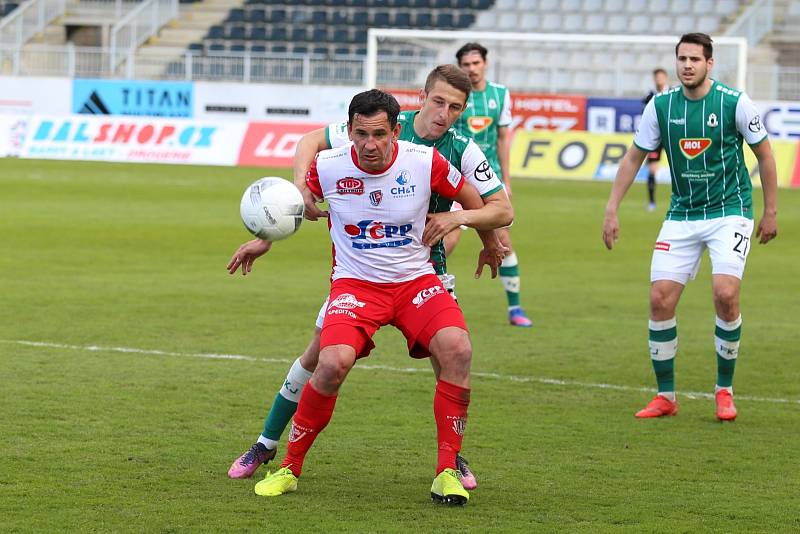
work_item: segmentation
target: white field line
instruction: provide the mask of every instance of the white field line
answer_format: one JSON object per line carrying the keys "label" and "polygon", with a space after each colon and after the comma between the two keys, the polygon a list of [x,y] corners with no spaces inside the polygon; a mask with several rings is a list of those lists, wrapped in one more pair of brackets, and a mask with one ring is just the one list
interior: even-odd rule
{"label": "white field line", "polygon": [[[207,359],[234,360],[253,362],[291,364],[295,358],[267,358],[233,354],[201,353],[187,353],[125,347],[111,347],[92,345],[75,345],[24,340],[0,340],[1,343],[14,344],[25,346],[93,352],[114,352],[130,354]],[[597,383],[530,376],[512,375],[496,373],[472,371],[471,376],[520,383],[534,383],[590,389],[599,389],[655,393],[656,389],[652,388],[602,383]],[[354,369],[384,371],[392,373],[417,373],[430,374],[431,368],[407,367],[403,368],[359,363]],[[758,396],[736,395],[737,400],[782,404],[800,404],[799,399],[762,397]],[[692,399],[712,399],[714,394],[706,392],[679,392],[682,397]]]}

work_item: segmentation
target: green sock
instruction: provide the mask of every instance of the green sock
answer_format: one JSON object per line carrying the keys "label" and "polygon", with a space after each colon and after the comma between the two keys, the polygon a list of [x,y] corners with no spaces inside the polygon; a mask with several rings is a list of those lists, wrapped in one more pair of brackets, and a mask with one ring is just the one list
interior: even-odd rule
{"label": "green sock", "polygon": [[[262,437],[275,442],[279,441],[282,434],[296,412],[303,388],[313,374],[301,366],[299,357],[291,367],[281,387],[265,420]],[[271,449],[275,444],[267,444]]]}
{"label": "green sock", "polygon": [[513,252],[503,259],[499,271],[499,276],[505,290],[509,308],[520,306],[520,281],[517,255]]}
{"label": "green sock", "polygon": [[649,346],[652,363],[656,378],[659,393],[671,393],[675,392],[674,363],[677,347],[677,327],[675,318],[663,321],[649,321]]}
{"label": "green sock", "polygon": [[270,411],[265,420],[263,436],[272,440],[279,441],[281,436],[297,409],[299,403],[288,400],[279,392],[276,396]]}
{"label": "green sock", "polygon": [[716,385],[720,387],[732,387],[733,376],[738,355],[741,333],[741,315],[735,321],[728,322],[716,317],[715,340],[715,344],[717,360],[717,380]]}

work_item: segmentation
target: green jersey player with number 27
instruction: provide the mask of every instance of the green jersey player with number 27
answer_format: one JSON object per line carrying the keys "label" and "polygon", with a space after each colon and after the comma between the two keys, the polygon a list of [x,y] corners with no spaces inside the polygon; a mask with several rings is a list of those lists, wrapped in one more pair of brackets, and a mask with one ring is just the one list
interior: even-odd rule
{"label": "green jersey player with number 27", "polygon": [[757,158],[764,197],[764,210],[756,234],[764,244],[777,236],[777,172],[768,137],[756,108],[748,96],[709,77],[714,63],[712,41],[707,34],[691,33],[682,36],[676,47],[676,69],[681,85],[658,94],[647,104],[632,146],[620,165],[607,206],[603,228],[603,241],[610,250],[619,234],[617,209],[647,154],[662,145],[667,156],[672,178],[671,203],[654,247],[651,265],[649,348],[659,392],[645,408],[636,413],[636,417],[647,418],[676,415],[678,410],[675,394],[674,363],[677,347],[676,307],[687,282],[696,275],[703,251],[708,248],[712,266],[713,299],[716,311],[715,346],[717,373],[715,392],[717,418],[722,421],[736,419],[737,411],[733,401],[732,381],[738,354],[742,323],[739,306],[739,295],[753,228],[752,186],[744,159],[743,144],[747,143]]}

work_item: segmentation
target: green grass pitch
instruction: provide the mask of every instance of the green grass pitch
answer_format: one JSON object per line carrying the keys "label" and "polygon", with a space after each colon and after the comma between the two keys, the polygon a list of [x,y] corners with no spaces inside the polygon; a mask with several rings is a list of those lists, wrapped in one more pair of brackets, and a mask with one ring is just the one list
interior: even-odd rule
{"label": "green grass pitch", "polygon": [[740,416],[732,425],[715,421],[712,400],[705,395],[713,391],[715,367],[709,261],[706,256],[698,279],[689,285],[677,313],[680,345],[676,368],[681,413],[666,420],[638,421],[632,415],[650,399],[654,383],[647,348],[649,258],[668,197],[667,187],[659,187],[659,213],[646,213],[644,187],[634,185],[621,209],[621,239],[613,253],[602,247],[600,226],[610,184],[518,180],[513,187],[516,218],[512,233],[521,264],[523,304],[536,323],[531,331],[507,327],[503,290],[498,280],[471,278],[479,240],[466,235],[450,261],[474,343],[473,399],[464,447],[481,484],[465,508],[444,509],[430,503],[429,490],[435,465],[434,382],[427,362],[408,359],[400,334],[388,327],[377,334],[377,350],[354,369],[343,388],[332,422],[309,454],[297,493],[274,499],[256,497],[253,480],[227,480],[229,463],[258,437],[266,410],[292,361],[304,347],[327,287],[331,251],[325,225],[305,222],[298,235],[274,246],[247,277],[228,275],[224,267],[236,247],[249,238],[238,217],[238,203],[245,186],[261,175],[288,174],[283,170],[0,160],[0,531],[267,532],[796,532],[800,530],[798,457],[800,453],[800,338],[797,327],[800,298],[800,191],[780,191],[779,238],[766,246],[753,245],[743,288],[743,340],[735,382]]}

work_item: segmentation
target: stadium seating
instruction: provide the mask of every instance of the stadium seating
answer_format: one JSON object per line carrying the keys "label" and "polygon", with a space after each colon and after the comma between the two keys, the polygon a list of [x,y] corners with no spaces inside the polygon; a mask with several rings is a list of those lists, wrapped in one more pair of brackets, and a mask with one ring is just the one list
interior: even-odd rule
{"label": "stadium seating", "polygon": [[23,0],[14,1],[0,0],[0,18],[4,17],[9,14],[18,7],[18,6]]}
{"label": "stadium seating", "polygon": [[273,53],[284,49],[294,53],[306,50],[315,55],[343,56],[364,55],[366,48],[367,29],[371,27],[382,28],[410,28],[455,30],[470,28],[475,22],[479,13],[492,7],[496,0],[301,0],[293,2],[270,0],[246,0],[243,7],[231,9],[226,19],[220,24],[211,26],[201,43],[193,43],[190,49],[193,53],[228,50],[232,52]]}

